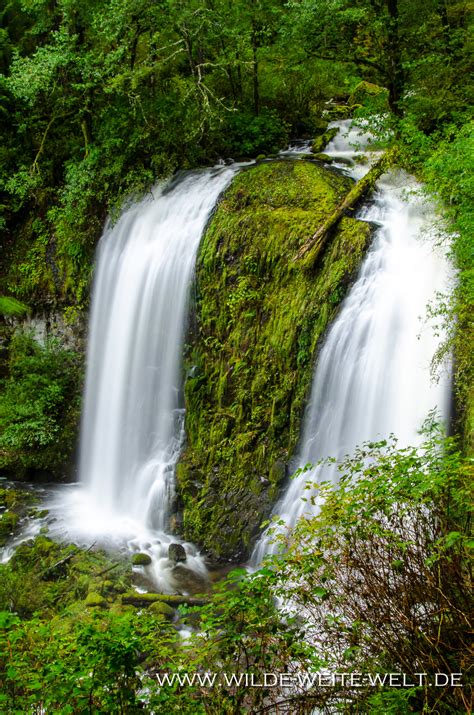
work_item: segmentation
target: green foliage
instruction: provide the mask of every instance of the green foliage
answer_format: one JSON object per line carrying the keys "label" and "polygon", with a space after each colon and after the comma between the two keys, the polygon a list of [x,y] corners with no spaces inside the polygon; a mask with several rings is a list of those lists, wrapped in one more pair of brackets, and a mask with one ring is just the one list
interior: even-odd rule
{"label": "green foliage", "polygon": [[4,612],[0,614],[0,662],[2,686],[0,701],[3,712],[33,712],[88,713],[92,712],[113,713],[121,712],[134,713],[143,712],[143,706],[150,698],[148,691],[156,688],[155,682],[145,672],[147,661],[143,660],[142,652],[154,660],[155,666],[173,657],[172,645],[177,636],[157,618],[151,615],[95,613],[91,616],[47,622],[37,619],[22,623],[19,618]]}
{"label": "green foliage", "polygon": [[[330,460],[340,477],[337,483],[308,484],[307,500],[320,505],[315,517],[302,519],[294,531],[284,542],[287,552],[273,563],[281,576],[277,594],[309,616],[305,634],[308,644],[317,643],[317,653],[331,672],[413,672],[414,663],[420,673],[463,673],[466,680],[470,603],[472,542],[470,535],[472,499],[472,463],[461,456],[452,440],[441,437],[435,425],[428,422],[426,440],[420,448],[399,448],[395,441],[363,445],[349,458],[340,463]],[[381,712],[409,712],[403,698],[408,697],[416,712],[464,712],[467,694],[456,688],[420,688],[407,695],[370,694],[371,688],[345,696],[359,704],[366,699]]]}
{"label": "green foliage", "polygon": [[438,199],[443,213],[453,234],[453,258],[458,271],[458,282],[451,297],[439,302],[438,311],[444,323],[448,338],[443,351],[453,350],[455,355],[455,383],[458,411],[458,427],[463,436],[465,449],[471,453],[474,449],[474,370],[472,358],[472,347],[474,343],[474,328],[472,318],[474,307],[474,252],[473,247],[474,225],[474,211],[472,201],[474,190],[474,139],[472,121],[457,132],[454,127],[448,127],[443,138],[438,142],[426,159],[422,169],[428,188]]}
{"label": "green foliage", "polygon": [[0,315],[5,317],[20,316],[25,315],[29,310],[27,306],[14,298],[5,296],[0,296]]}
{"label": "green foliage", "polygon": [[254,116],[249,112],[237,112],[232,114],[223,128],[223,132],[229,132],[230,140],[226,149],[231,156],[253,157],[261,153],[271,153],[277,151],[287,143],[288,133],[288,128],[274,110],[262,111],[258,116]]}
{"label": "green foliage", "polygon": [[81,374],[80,363],[77,355],[61,347],[57,341],[49,340],[42,347],[29,332],[16,331],[9,347],[9,374],[3,381],[3,388],[0,400],[0,465],[6,469],[53,470],[64,469],[74,445],[78,405],[78,391]]}
{"label": "green foliage", "polygon": [[[114,592],[125,594],[127,586],[101,553],[57,546],[44,536],[20,547],[9,565],[2,565],[0,600],[0,668],[2,712],[40,712],[41,708],[59,712],[130,712],[235,714],[239,713],[332,711],[336,702],[339,712],[407,713],[412,712],[441,713],[468,712],[467,653],[470,627],[469,598],[472,577],[469,560],[472,463],[461,456],[452,440],[441,437],[435,425],[428,424],[424,443],[418,448],[399,448],[395,441],[365,444],[340,463],[330,460],[340,477],[339,483],[309,485],[308,499],[324,498],[316,515],[301,519],[294,532],[284,538],[284,550],[251,575],[237,570],[216,587],[206,606],[181,608],[181,619],[197,626],[189,641],[180,643],[175,628],[143,601],[140,612],[125,611],[114,602]],[[403,688],[338,683],[336,687],[311,682],[317,673],[412,674],[463,673],[464,688],[422,686]],[[251,687],[244,677],[260,684],[264,673],[288,677],[297,686],[289,690],[283,683]],[[86,608],[86,594],[100,595],[100,607]],[[23,577],[23,596],[8,586],[15,573],[19,588]],[[214,686],[205,681],[206,674],[217,675]],[[24,589],[29,580],[31,607]],[[111,592],[104,579],[113,579]],[[160,685],[155,675],[169,680]]]}

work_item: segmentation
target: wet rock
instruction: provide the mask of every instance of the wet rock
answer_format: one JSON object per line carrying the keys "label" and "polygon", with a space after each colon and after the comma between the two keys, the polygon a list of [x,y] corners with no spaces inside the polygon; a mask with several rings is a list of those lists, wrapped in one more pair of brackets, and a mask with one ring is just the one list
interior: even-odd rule
{"label": "wet rock", "polygon": [[181,564],[177,564],[173,569],[171,575],[173,588],[179,593],[196,594],[207,590],[209,586],[207,578],[201,574]]}
{"label": "wet rock", "polygon": [[187,557],[186,551],[182,545],[178,543],[173,543],[169,545],[168,553],[168,557],[171,562],[175,564],[181,563],[186,561]]}
{"label": "wet rock", "polygon": [[336,135],[339,131],[339,127],[335,127],[329,129],[320,136],[314,138],[311,149],[312,153],[315,154],[321,153],[327,145]]}
{"label": "wet rock", "polygon": [[134,591],[122,594],[121,603],[125,605],[131,605],[137,608],[148,607],[153,603],[157,602],[161,602],[170,606],[174,609],[181,605],[198,606],[203,606],[209,604],[209,599],[200,597],[172,594],[155,593],[151,592],[145,593],[140,593]]}
{"label": "wet rock", "polygon": [[315,155],[314,153],[314,158],[319,161],[321,161],[325,163],[331,163],[333,162],[333,158],[327,154],[323,153],[316,153]]}
{"label": "wet rock", "polygon": [[137,553],[132,556],[132,564],[135,566],[145,566],[151,564],[152,560],[150,556],[148,554],[139,552],[141,553]]}

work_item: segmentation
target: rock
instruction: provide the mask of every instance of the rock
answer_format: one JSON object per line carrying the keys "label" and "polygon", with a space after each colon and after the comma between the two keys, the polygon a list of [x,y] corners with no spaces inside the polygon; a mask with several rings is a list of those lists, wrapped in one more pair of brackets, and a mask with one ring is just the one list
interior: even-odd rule
{"label": "rock", "polygon": [[313,154],[317,154],[322,152],[323,150],[336,135],[339,131],[339,128],[336,127],[329,129],[321,135],[317,137],[315,137],[312,143],[311,150]]}
{"label": "rock", "polygon": [[173,543],[169,545],[168,553],[168,557],[171,562],[175,564],[185,562],[187,558],[186,552],[184,548],[181,544],[177,543]]}
{"label": "rock", "polygon": [[90,592],[87,596],[85,602],[86,607],[105,607],[107,603],[105,598],[99,594],[94,592]]}
{"label": "rock", "polygon": [[150,556],[148,554],[139,552],[141,553],[137,553],[132,556],[132,564],[135,566],[145,566],[151,564],[152,560]]}
{"label": "rock", "polygon": [[182,513],[176,513],[171,515],[169,521],[169,525],[170,533],[173,534],[179,533],[182,531],[183,523]]}
{"label": "rock", "polygon": [[175,614],[175,610],[169,605],[161,601],[155,601],[149,606],[147,610],[152,613],[156,615],[161,615],[165,618],[170,621],[174,620]]}
{"label": "rock", "polygon": [[203,575],[181,564],[177,564],[172,571],[172,577],[173,585],[176,591],[193,594],[200,593],[207,590],[208,586],[208,581]]}
{"label": "rock", "polygon": [[278,484],[269,479],[271,465],[280,459],[285,463],[294,451],[314,366],[314,352],[358,268],[367,243],[365,224],[349,218],[337,225],[333,240],[326,248],[317,272],[295,272],[292,256],[318,226],[324,223],[352,187],[352,181],[328,169],[308,155],[307,160],[262,162],[239,173],[221,198],[202,240],[196,278],[199,286],[195,318],[199,330],[190,331],[186,351],[188,363],[199,367],[198,377],[186,380],[187,441],[179,462],[186,465],[181,472],[177,490],[184,515],[182,534],[186,540],[196,542],[214,564],[245,561],[278,496]]}

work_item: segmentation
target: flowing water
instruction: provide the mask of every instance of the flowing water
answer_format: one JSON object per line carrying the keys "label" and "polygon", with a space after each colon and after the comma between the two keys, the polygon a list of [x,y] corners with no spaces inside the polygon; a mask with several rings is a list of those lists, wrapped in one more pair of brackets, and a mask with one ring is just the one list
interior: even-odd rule
{"label": "flowing water", "polygon": [[[80,449],[80,488],[73,486],[58,497],[56,508],[57,522],[50,528],[60,536],[65,526],[68,537],[87,543],[126,543],[128,549],[147,552],[153,559],[149,576],[162,590],[173,590],[172,567],[167,557],[168,545],[180,540],[170,535],[174,493],[174,472],[183,441],[184,410],[182,396],[182,354],[189,302],[189,295],[199,243],[206,224],[220,194],[230,182],[238,167],[234,165],[185,174],[124,212],[116,224],[107,226],[99,244],[93,293],[88,348],[86,385]],[[189,569],[205,574],[204,562],[191,544],[185,544]]]}
{"label": "flowing water", "polygon": [[[294,470],[330,456],[340,458],[354,451],[355,447],[365,441],[388,437],[392,432],[402,445],[416,445],[420,440],[419,431],[430,410],[436,409],[445,420],[449,410],[450,381],[448,368],[436,383],[431,380],[430,364],[439,342],[432,325],[425,320],[428,303],[434,299],[437,291],[446,291],[450,281],[450,268],[443,251],[436,247],[433,238],[433,207],[420,196],[416,182],[402,171],[393,171],[380,178],[372,201],[359,212],[358,218],[375,224],[376,228],[372,243],[359,274],[325,340],[315,367],[309,404],[306,411],[299,452],[292,465]],[[300,516],[313,509],[302,497],[309,497],[305,482],[330,481],[336,479],[336,466],[320,465],[294,479],[273,510],[290,529]],[[350,121],[333,122],[341,130],[323,152],[335,160],[335,166],[357,179],[361,178],[370,166],[360,160],[360,150],[354,149],[354,142],[359,142],[362,150],[371,138],[350,127]],[[251,565],[256,567],[267,553],[277,553],[278,545],[267,530],[258,542],[251,557]]]}

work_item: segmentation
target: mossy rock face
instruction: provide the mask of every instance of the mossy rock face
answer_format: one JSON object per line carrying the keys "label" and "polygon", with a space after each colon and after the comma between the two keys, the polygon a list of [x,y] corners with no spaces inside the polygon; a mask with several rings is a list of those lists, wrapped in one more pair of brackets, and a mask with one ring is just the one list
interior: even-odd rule
{"label": "mossy rock face", "polygon": [[240,173],[222,199],[202,241],[197,266],[195,318],[187,339],[185,388],[187,444],[176,473],[183,510],[184,536],[200,544],[213,560],[244,559],[278,496],[286,465],[294,452],[299,435],[303,410],[309,389],[317,344],[336,311],[361,260],[371,230],[367,224],[345,217],[313,272],[305,272],[293,259],[298,249],[334,209],[351,187],[351,181],[313,162],[289,160],[261,164]]}
{"label": "mossy rock face", "polygon": [[330,156],[324,153],[319,152],[321,153],[318,153],[314,154],[313,158],[319,161],[330,164],[333,162],[333,157]]}

